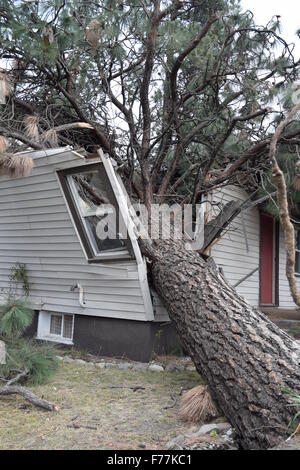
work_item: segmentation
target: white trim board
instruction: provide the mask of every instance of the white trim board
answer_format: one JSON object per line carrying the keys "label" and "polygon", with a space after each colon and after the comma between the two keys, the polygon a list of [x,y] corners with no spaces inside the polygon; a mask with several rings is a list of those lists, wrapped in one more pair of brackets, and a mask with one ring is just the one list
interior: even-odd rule
{"label": "white trim board", "polygon": [[118,203],[123,219],[128,223],[128,235],[130,238],[138,267],[139,279],[145,307],[147,320],[152,321],[155,319],[147,275],[146,262],[142,255],[135,232],[135,226],[130,214],[127,202],[128,196],[125,192],[125,188],[122,189],[115,172],[111,160],[107,154],[103,154],[102,150],[98,150],[99,155],[103,164]]}

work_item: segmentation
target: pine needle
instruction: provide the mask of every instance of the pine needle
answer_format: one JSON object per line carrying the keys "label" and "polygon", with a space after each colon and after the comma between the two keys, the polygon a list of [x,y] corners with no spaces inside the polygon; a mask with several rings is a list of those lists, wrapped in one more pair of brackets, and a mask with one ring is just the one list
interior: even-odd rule
{"label": "pine needle", "polygon": [[89,24],[86,29],[85,32],[85,36],[89,44],[93,49],[97,48],[99,42],[100,36],[101,25],[98,19],[93,19]]}
{"label": "pine needle", "polygon": [[28,176],[34,165],[34,162],[32,158],[28,156],[21,155],[5,154],[0,160],[0,175],[7,175],[13,178],[22,177]]}
{"label": "pine needle", "polygon": [[296,190],[300,190],[300,174],[297,174],[294,178],[292,185],[293,185],[293,186]]}
{"label": "pine needle", "polygon": [[2,154],[0,158],[0,176],[6,175],[10,175],[9,169],[7,167],[8,161],[12,154],[6,153],[4,154]]}
{"label": "pine needle", "polygon": [[179,416],[181,420],[191,423],[207,422],[217,417],[218,413],[215,405],[212,399],[207,386],[200,385],[192,389],[185,393],[181,401],[180,406]]}
{"label": "pine needle", "polygon": [[294,179],[292,183],[293,187],[297,190],[300,190],[300,161],[297,161],[296,165],[295,166],[295,175]]}
{"label": "pine needle", "polygon": [[7,139],[3,136],[0,135],[0,154],[3,154],[9,147],[9,143]]}
{"label": "pine needle", "polygon": [[5,104],[6,100],[6,96],[7,98],[11,93],[11,87],[9,79],[6,73],[1,71],[0,72],[0,104]]}
{"label": "pine needle", "polygon": [[43,141],[44,143],[48,143],[52,148],[58,147],[58,139],[57,132],[53,129],[49,129],[48,132],[47,130],[43,136]]}
{"label": "pine needle", "polygon": [[26,300],[22,299],[10,299],[4,304],[0,306],[0,335],[3,336],[12,338],[21,336],[26,329],[32,322],[34,313]]}
{"label": "pine needle", "polygon": [[28,137],[34,141],[38,141],[39,140],[38,121],[38,117],[33,115],[26,115],[23,120],[25,128],[25,133]]}

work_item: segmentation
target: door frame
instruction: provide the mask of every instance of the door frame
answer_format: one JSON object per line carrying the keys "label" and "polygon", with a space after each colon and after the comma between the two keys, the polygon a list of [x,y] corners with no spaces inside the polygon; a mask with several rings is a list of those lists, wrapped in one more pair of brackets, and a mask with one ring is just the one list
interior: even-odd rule
{"label": "door frame", "polygon": [[[268,214],[261,212],[259,214],[259,306],[266,307],[279,307],[279,245],[280,225],[278,221]],[[261,216],[265,216],[269,217],[273,219],[273,271],[272,278],[273,290],[272,299],[274,301],[270,304],[261,304],[261,263],[262,259],[261,233]]]}

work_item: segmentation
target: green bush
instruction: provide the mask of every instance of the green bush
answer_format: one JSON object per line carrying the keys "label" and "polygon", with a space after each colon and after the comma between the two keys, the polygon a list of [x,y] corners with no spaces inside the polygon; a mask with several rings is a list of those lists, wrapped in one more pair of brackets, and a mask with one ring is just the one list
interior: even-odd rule
{"label": "green bush", "polygon": [[26,380],[34,384],[41,384],[45,382],[52,373],[56,370],[58,363],[53,350],[50,346],[44,345],[42,346],[31,340],[21,337],[25,330],[30,326],[34,314],[27,301],[23,299],[15,299],[10,297],[5,304],[0,306],[0,339],[3,339],[6,345],[7,353],[7,361],[5,365],[0,365],[0,376],[9,379],[17,375],[18,372],[28,370],[28,375]]}
{"label": "green bush", "polygon": [[[296,412],[293,417],[289,424],[289,428],[291,432],[292,432],[300,416],[300,395],[297,393],[289,389],[285,389],[283,390],[291,399],[292,403],[291,403],[286,406],[294,408]],[[300,424],[299,422],[298,426],[298,428]]]}
{"label": "green bush", "polygon": [[1,373],[4,377],[9,378],[13,370],[28,370],[28,382],[35,384],[40,384],[45,383],[51,374],[57,369],[58,361],[52,348],[46,345],[41,346],[32,340],[20,338],[7,343],[7,362],[1,369]]}
{"label": "green bush", "polygon": [[29,306],[27,301],[23,299],[19,299],[9,298],[5,304],[0,306],[0,335],[8,338],[19,337],[23,334],[27,327],[29,327],[32,322],[33,316],[33,311]]}

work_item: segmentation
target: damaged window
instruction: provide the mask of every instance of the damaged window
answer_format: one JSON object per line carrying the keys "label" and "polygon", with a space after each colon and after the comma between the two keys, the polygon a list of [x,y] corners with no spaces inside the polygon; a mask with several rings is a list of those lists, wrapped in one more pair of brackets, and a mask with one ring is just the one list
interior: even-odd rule
{"label": "damaged window", "polygon": [[127,233],[126,229],[119,213],[117,202],[103,167],[101,163],[80,169],[73,170],[63,175],[63,188],[66,192],[67,200],[69,205],[80,236],[89,259],[93,259],[107,255],[128,255],[128,247]]}

